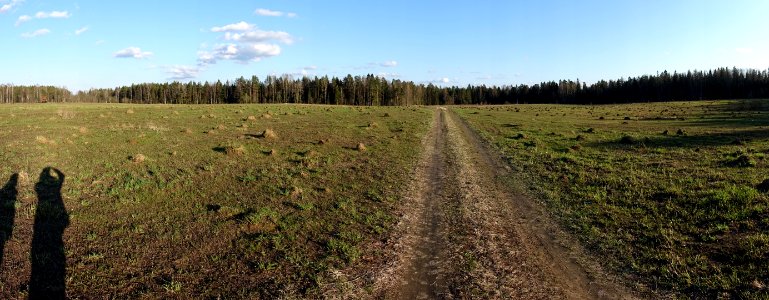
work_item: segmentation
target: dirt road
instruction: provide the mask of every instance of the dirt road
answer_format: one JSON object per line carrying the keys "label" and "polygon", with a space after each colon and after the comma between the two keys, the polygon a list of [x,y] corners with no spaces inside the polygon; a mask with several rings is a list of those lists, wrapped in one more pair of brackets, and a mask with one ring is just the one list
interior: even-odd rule
{"label": "dirt road", "polygon": [[585,253],[571,237],[561,231],[551,220],[538,203],[516,192],[504,179],[509,177],[507,168],[458,117],[444,108],[438,108],[432,127],[423,144],[424,150],[406,198],[403,218],[396,231],[398,243],[394,248],[396,262],[383,272],[375,284],[376,293],[380,297],[391,299],[479,298],[530,299],[626,299],[635,297],[620,285],[616,284]]}

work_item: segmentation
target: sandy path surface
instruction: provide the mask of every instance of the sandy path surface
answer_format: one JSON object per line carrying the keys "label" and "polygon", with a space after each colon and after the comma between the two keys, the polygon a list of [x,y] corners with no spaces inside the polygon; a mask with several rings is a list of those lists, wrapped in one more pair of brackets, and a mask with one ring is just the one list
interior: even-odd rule
{"label": "sandy path surface", "polygon": [[395,261],[382,271],[374,283],[374,297],[389,299],[430,299],[479,298],[522,299],[630,299],[636,297],[602,270],[595,261],[589,258],[575,240],[561,230],[549,217],[539,203],[514,191],[510,186],[508,168],[460,118],[444,108],[438,108],[431,128],[423,143],[424,150],[411,185],[406,194],[402,219],[396,230],[397,241],[393,247]]}

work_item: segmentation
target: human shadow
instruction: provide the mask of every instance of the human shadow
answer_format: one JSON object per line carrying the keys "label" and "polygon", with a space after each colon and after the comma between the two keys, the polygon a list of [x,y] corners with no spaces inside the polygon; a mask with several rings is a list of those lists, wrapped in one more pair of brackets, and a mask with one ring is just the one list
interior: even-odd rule
{"label": "human shadow", "polygon": [[65,177],[62,172],[54,168],[47,167],[41,172],[38,183],[34,186],[38,199],[34,223],[30,257],[31,263],[31,275],[29,285],[29,299],[66,299],[65,285],[66,265],[66,256],[64,251],[63,234],[65,229],[69,224],[69,216],[64,205],[61,192]]}
{"label": "human shadow", "polygon": [[12,234],[15,216],[15,203],[17,199],[18,192],[17,188],[18,178],[18,174],[13,174],[5,185],[0,190],[0,266],[2,265],[4,257],[4,250],[6,242],[11,238]]}

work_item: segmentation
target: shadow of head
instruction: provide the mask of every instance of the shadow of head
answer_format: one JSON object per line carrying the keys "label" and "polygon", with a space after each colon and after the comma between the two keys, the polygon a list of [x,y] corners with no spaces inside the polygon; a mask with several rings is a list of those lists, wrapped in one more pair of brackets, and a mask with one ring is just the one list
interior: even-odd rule
{"label": "shadow of head", "polygon": [[52,189],[60,189],[64,182],[65,176],[62,172],[57,169],[50,167],[46,167],[41,171],[38,182],[36,185],[36,190],[38,191]]}
{"label": "shadow of head", "polygon": [[17,174],[12,174],[7,183],[0,190],[0,199],[11,198],[15,196],[19,179],[19,175]]}

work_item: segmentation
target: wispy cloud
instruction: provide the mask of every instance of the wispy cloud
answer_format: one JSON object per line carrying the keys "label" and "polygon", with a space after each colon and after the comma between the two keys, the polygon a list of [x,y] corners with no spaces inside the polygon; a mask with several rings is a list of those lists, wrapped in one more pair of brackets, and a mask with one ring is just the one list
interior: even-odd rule
{"label": "wispy cloud", "polygon": [[250,30],[255,27],[253,24],[246,23],[245,21],[241,21],[241,22],[230,24],[224,26],[211,28],[212,33],[213,32],[223,32],[242,31],[246,31]]}
{"label": "wispy cloud", "polygon": [[313,66],[308,66],[301,68],[299,72],[291,73],[290,75],[297,77],[302,77],[317,76],[316,72],[314,72],[318,69],[317,66],[311,65]]}
{"label": "wispy cloud", "polygon": [[78,28],[75,32],[74,31],[75,35],[80,35],[84,33],[89,30],[89,27],[85,26],[86,27],[83,27],[79,29]]}
{"label": "wispy cloud", "polygon": [[441,77],[443,78],[439,78],[432,80],[424,81],[421,83],[430,84],[448,84],[453,82],[453,80],[447,77]]}
{"label": "wispy cloud", "polygon": [[0,13],[5,13],[9,11],[19,4],[23,2],[23,0],[13,0],[8,3],[4,4],[1,6],[0,7]]}
{"label": "wispy cloud", "polygon": [[289,34],[285,32],[281,31],[265,31],[255,28],[250,31],[245,32],[241,33],[236,33],[226,32],[224,38],[228,40],[240,42],[262,42],[270,40],[275,40],[287,44],[291,44],[294,42],[293,37]]}
{"label": "wispy cloud", "polygon": [[35,14],[35,18],[39,19],[52,18],[68,18],[72,15],[67,11],[56,11],[46,12],[40,11]]}
{"label": "wispy cloud", "polygon": [[190,80],[196,78],[201,71],[200,67],[187,66],[181,65],[175,66],[167,67],[166,73],[170,74],[168,78],[170,80]]}
{"label": "wispy cloud", "polygon": [[[71,14],[67,11],[53,11],[49,12],[39,11],[34,16],[34,18],[39,19],[45,19],[49,18],[58,19],[65,19],[71,17]],[[18,26],[33,19],[33,16],[26,15],[22,15],[18,17],[18,18],[14,26]]]}
{"label": "wispy cloud", "polygon": [[361,70],[372,69],[378,67],[382,67],[389,68],[398,66],[398,62],[394,60],[389,60],[391,61],[377,62],[371,62],[365,65],[361,66],[354,67],[354,69]]}
{"label": "wispy cloud", "polygon": [[401,77],[401,75],[397,73],[380,72],[377,76],[388,79],[399,78]]}
{"label": "wispy cloud", "polygon": [[142,59],[147,58],[153,55],[153,52],[143,51],[138,47],[129,47],[118,51],[113,54],[113,57],[120,58],[131,58]]}
{"label": "wispy cloud", "polygon": [[22,33],[21,36],[25,38],[33,38],[39,36],[45,35],[50,33],[51,32],[49,29],[43,28],[44,29],[40,29],[30,32]]}
{"label": "wispy cloud", "polygon": [[214,45],[211,50],[202,50],[198,52],[198,65],[202,66],[215,63],[220,60],[232,60],[241,63],[257,62],[265,58],[279,55],[283,52],[281,48],[277,43],[291,45],[295,40],[289,33],[281,31],[267,31],[259,29],[253,24],[242,21],[240,22],[211,28],[211,32],[224,32],[223,38],[227,43]]}
{"label": "wispy cloud", "polygon": [[398,62],[394,60],[390,60],[392,61],[386,61],[379,64],[380,66],[385,67],[396,67],[398,64]]}
{"label": "wispy cloud", "polygon": [[31,20],[32,18],[30,16],[26,15],[23,15],[19,16],[15,24],[15,26],[18,26],[23,23]]}
{"label": "wispy cloud", "polygon": [[298,15],[296,13],[271,10],[262,8],[258,8],[260,9],[255,10],[254,14],[261,16],[277,17],[281,17],[285,16],[291,18],[295,17]]}

